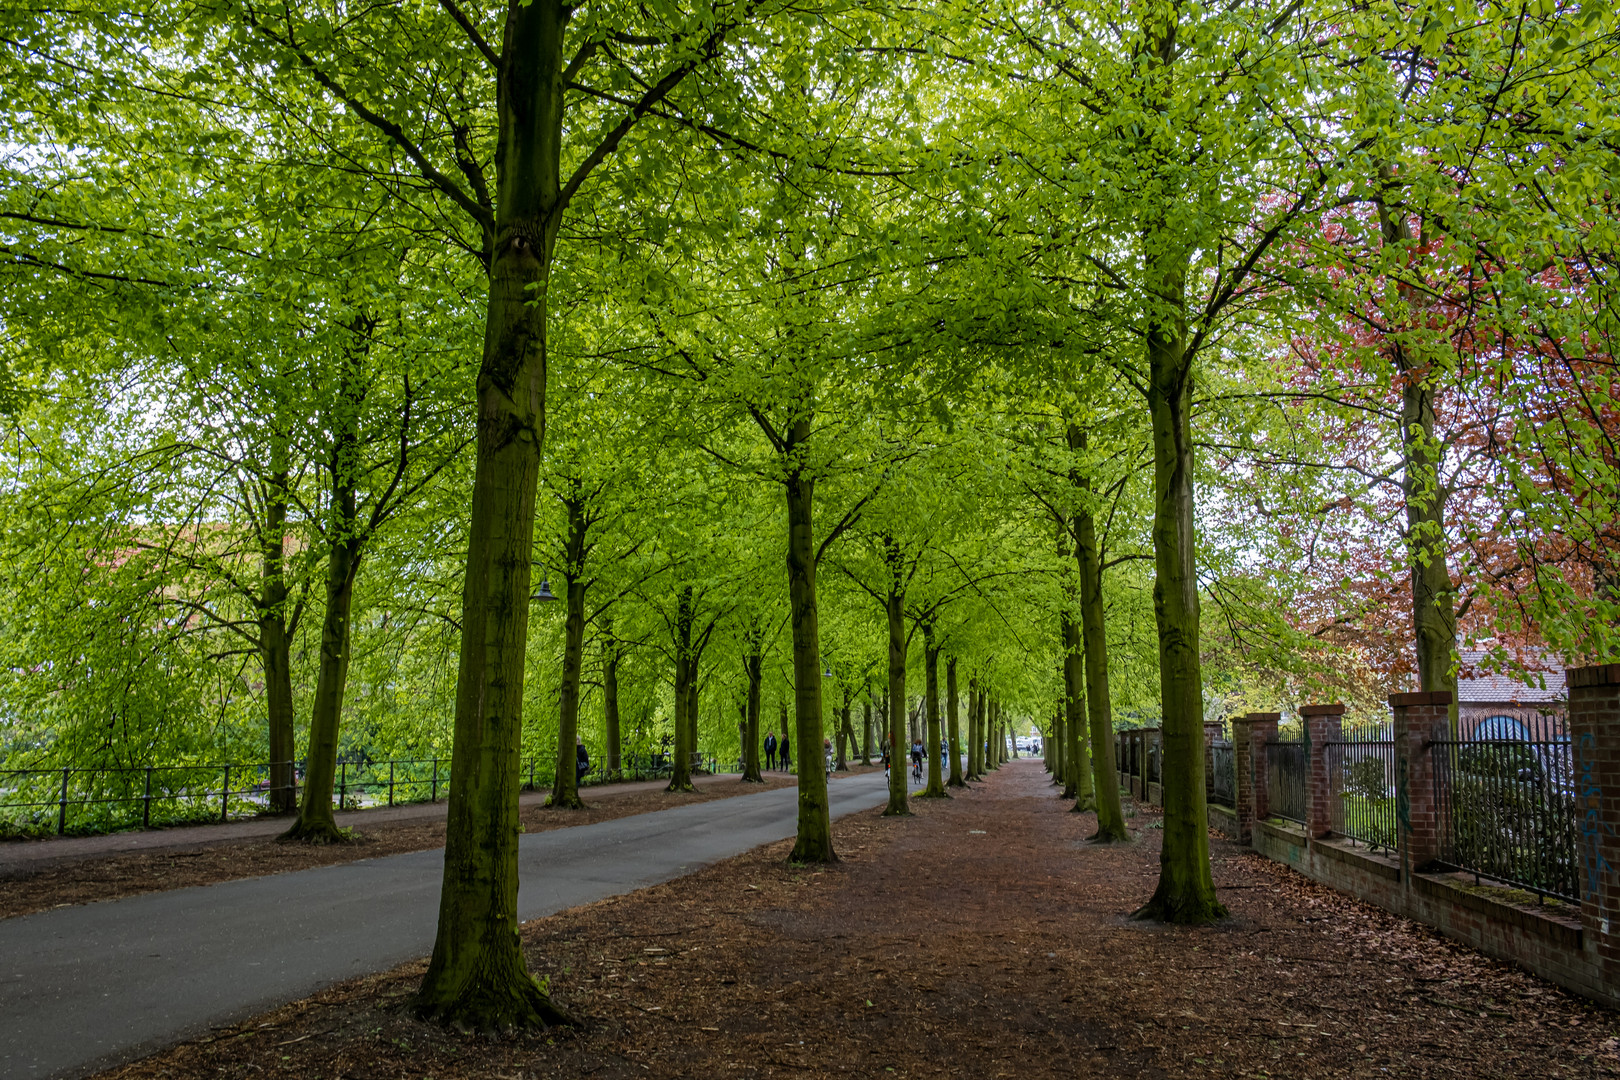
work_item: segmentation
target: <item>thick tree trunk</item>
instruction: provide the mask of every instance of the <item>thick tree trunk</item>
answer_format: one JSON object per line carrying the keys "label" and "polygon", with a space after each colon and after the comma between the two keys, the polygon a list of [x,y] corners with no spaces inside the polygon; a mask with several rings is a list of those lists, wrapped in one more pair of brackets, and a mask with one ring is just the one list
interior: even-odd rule
{"label": "thick tree trunk", "polygon": [[1086,679],[1086,696],[1098,829],[1092,840],[1099,842],[1117,842],[1129,840],[1120,797],[1110,696],[1107,637],[1101,579],[1101,564],[1093,517],[1089,509],[1082,509],[1076,522],[1077,540],[1076,553],[1080,568],[1082,631]]}
{"label": "thick tree trunk", "polygon": [[949,798],[944,785],[941,760],[941,722],[938,677],[939,649],[931,622],[923,622],[922,627],[924,638],[925,674],[926,751],[928,757],[927,784],[919,796],[929,798]]}
{"label": "thick tree trunk", "polygon": [[289,593],[285,573],[285,538],[288,504],[287,490],[289,475],[285,440],[278,440],[272,451],[272,470],[266,481],[266,498],[261,553],[261,606],[259,616],[259,641],[266,695],[268,748],[270,780],[269,809],[272,814],[294,813],[297,808],[295,767],[294,704],[291,678],[290,641],[286,606]]}
{"label": "thick tree trunk", "polygon": [[987,745],[985,759],[985,768],[987,772],[999,769],[1003,759],[1004,746],[999,739],[1001,733],[1000,700],[993,695],[987,695],[986,720]]}
{"label": "thick tree trunk", "polygon": [[946,707],[949,771],[947,787],[965,787],[961,758],[961,734],[959,724],[958,703],[957,657],[948,657],[946,668]]}
{"label": "thick tree trunk", "polygon": [[816,551],[813,533],[814,480],[803,472],[802,458],[811,434],[811,419],[807,416],[794,421],[789,430],[785,455],[788,471],[785,485],[788,522],[788,571],[795,688],[795,741],[801,757],[798,787],[798,831],[789,861],[803,864],[836,861],[831,835],[826,771],[817,767],[816,757],[824,743],[822,689],[816,583]]}
{"label": "thick tree trunk", "polygon": [[459,1026],[496,1030],[568,1021],[527,971],[517,930],[517,856],[522,712],[537,476],[545,426],[547,283],[561,212],[559,175],[564,88],[563,31],[572,9],[540,0],[507,6],[497,80],[496,219],[486,242],[490,255],[490,286],[483,354],[476,390],[478,422],[461,624],[462,636],[441,902],[432,959],[414,1003],[419,1014]]}
{"label": "thick tree trunk", "polygon": [[763,670],[763,658],[756,646],[743,660],[748,682],[746,695],[743,742],[743,782],[764,782],[761,769],[761,697]]}
{"label": "thick tree trunk", "polygon": [[848,752],[854,740],[851,718],[853,693],[846,686],[843,690],[843,699],[839,715],[838,732],[836,738],[836,750],[835,771],[849,771]]}
{"label": "thick tree trunk", "polygon": [[[1061,704],[1053,720],[1053,762],[1052,783],[1057,786],[1067,788],[1067,733],[1064,710]],[[1072,792],[1066,791],[1059,796],[1073,798]]]}
{"label": "thick tree trunk", "polygon": [[[885,608],[888,632],[888,694],[887,699],[888,729],[886,737],[890,740],[891,767],[889,771],[889,798],[884,816],[909,816],[907,773],[908,769],[909,740],[903,740],[906,733],[903,715],[906,698],[906,643],[904,629],[904,596],[896,583],[886,600]],[[897,551],[890,545],[891,565],[895,562]],[[897,583],[901,580],[896,571],[891,579]]]}
{"label": "thick tree trunk", "polygon": [[[1148,393],[1155,453],[1153,540],[1156,576],[1154,596],[1159,648],[1163,742],[1161,763],[1165,811],[1160,876],[1155,894],[1136,916],[1174,923],[1204,923],[1226,913],[1215,894],[1210,868],[1204,768],[1203,705],[1200,651],[1200,602],[1196,569],[1196,521],[1193,477],[1194,449],[1190,429],[1192,394],[1191,364],[1186,352],[1185,294],[1189,255],[1166,223],[1172,211],[1166,203],[1143,218],[1143,240],[1148,295],[1154,299],[1146,336]],[[1152,64],[1167,72],[1175,47],[1174,24],[1152,31]]]}
{"label": "thick tree trunk", "polygon": [[586,586],[584,578],[584,559],[587,537],[584,501],[575,482],[565,502],[568,532],[565,541],[565,632],[559,703],[557,753],[552,790],[546,806],[583,809],[584,805],[578,794],[577,772],[578,718],[584,641]]}
{"label": "thick tree trunk", "polygon": [[699,730],[700,666],[700,654],[695,650],[691,663],[686,720],[688,726],[687,743],[694,761],[691,767],[693,772],[700,771],[702,759]]}
{"label": "thick tree trunk", "polygon": [[618,690],[619,645],[613,635],[611,621],[604,621],[603,668],[603,702],[608,776],[612,779],[622,778],[622,737]]}

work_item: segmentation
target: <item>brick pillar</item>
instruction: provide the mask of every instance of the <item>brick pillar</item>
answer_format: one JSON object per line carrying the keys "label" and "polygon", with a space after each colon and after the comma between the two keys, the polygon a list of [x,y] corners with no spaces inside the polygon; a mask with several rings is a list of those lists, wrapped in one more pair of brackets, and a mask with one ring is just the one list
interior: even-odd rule
{"label": "brick pillar", "polygon": [[1610,990],[1611,1004],[1620,1000],[1620,663],[1569,669],[1566,673],[1569,698],[1569,730],[1573,760],[1577,821],[1577,864],[1584,949],[1594,964],[1600,985]]}
{"label": "brick pillar", "polygon": [[1266,805],[1265,791],[1264,754],[1256,749],[1269,738],[1275,738],[1281,713],[1248,713],[1244,717],[1232,717],[1236,816],[1238,820],[1238,843],[1252,843],[1253,823],[1265,816]]}
{"label": "brick pillar", "polygon": [[1397,818],[1401,862],[1404,872],[1420,870],[1440,856],[1441,818],[1445,800],[1437,795],[1437,781],[1441,775],[1431,743],[1449,738],[1448,714],[1451,698],[1449,691],[1420,691],[1390,695],[1389,700],[1393,716],[1393,737],[1396,758]]}
{"label": "brick pillar", "polygon": [[1301,705],[1300,712],[1303,722],[1307,775],[1307,833],[1312,838],[1329,836],[1332,831],[1334,819],[1333,809],[1337,794],[1336,778],[1330,771],[1326,744],[1341,739],[1342,717],[1346,710],[1344,704],[1329,704]]}
{"label": "brick pillar", "polygon": [[1224,732],[1224,724],[1219,721],[1205,721],[1204,726],[1204,774],[1206,782],[1206,802],[1212,797],[1214,790],[1214,757],[1213,750],[1215,742],[1219,740]]}

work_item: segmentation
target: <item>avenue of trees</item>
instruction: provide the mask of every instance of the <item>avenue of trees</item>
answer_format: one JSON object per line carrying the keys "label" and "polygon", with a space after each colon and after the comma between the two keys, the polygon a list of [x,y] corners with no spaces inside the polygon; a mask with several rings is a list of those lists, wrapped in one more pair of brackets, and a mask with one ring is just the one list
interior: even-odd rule
{"label": "avenue of trees", "polygon": [[1371,716],[1390,690],[1456,688],[1460,647],[1484,646],[1498,668],[1620,660],[1620,383],[1615,366],[1620,17],[1602,0],[1322,3],[718,0],[562,4],[551,0],[163,0],[134,9],[93,0],[68,8],[13,3],[0,12],[0,543],[0,766],[17,769],[266,761],[273,791],[305,769],[289,839],[342,843],[332,815],[334,771],[345,754],[452,759],[438,940],[416,1007],[451,1024],[500,1029],[566,1020],[525,968],[516,930],[517,789],[535,758],[558,806],[576,806],[574,740],[615,770],[629,753],[673,752],[673,792],[691,788],[690,754],[711,752],[757,780],[764,731],[787,735],[801,764],[795,861],[835,860],[820,749],[830,739],[841,765],[923,736],[931,759],[920,793],[893,769],[887,814],[984,775],[1005,735],[1040,730],[1061,797],[1098,816],[1097,842],[1128,840],[1111,754],[1117,725],[1163,724],[1165,815],[1161,876],[1140,917],[1195,924],[1223,914],[1209,869],[1202,724],[1244,710],[1336,698]]}

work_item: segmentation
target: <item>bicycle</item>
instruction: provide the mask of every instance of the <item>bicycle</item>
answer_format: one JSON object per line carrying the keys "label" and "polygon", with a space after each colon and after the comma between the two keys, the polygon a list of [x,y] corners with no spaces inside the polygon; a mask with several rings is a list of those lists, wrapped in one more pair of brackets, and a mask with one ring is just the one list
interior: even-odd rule
{"label": "bicycle", "polygon": [[923,778],[923,772],[921,760],[918,758],[913,758],[912,778],[916,781],[921,782]]}

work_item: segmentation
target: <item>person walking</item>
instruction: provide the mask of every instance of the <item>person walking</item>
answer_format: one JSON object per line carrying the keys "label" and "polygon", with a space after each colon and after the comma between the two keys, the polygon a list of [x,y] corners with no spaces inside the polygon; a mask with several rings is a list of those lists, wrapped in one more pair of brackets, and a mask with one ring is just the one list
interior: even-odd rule
{"label": "person walking", "polygon": [[786,772],[791,770],[791,748],[788,733],[784,731],[780,740],[778,748],[779,756],[779,761],[782,771]]}
{"label": "person walking", "polygon": [[768,732],[764,741],[764,748],[766,759],[766,767],[767,771],[775,769],[777,752],[777,739],[774,732]]}

